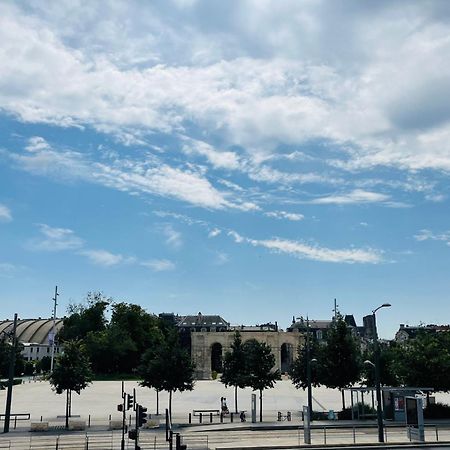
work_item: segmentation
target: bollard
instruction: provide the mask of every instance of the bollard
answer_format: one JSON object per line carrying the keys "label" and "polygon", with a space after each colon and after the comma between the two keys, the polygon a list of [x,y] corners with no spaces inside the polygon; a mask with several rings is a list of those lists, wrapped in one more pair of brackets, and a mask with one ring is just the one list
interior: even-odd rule
{"label": "bollard", "polygon": [[223,423],[223,413],[221,413],[220,416],[220,423]]}
{"label": "bollard", "polygon": [[281,416],[282,416],[280,411],[278,411],[277,416],[277,421],[281,422],[279,421],[281,421]]}
{"label": "bollard", "polygon": [[16,429],[17,423],[17,416],[15,416],[14,425],[14,429]]}
{"label": "bollard", "polygon": [[202,413],[199,413],[199,422],[201,425],[202,421]]}
{"label": "bollard", "polygon": [[437,442],[439,441],[438,434],[438,429],[437,425],[435,425],[435,429],[436,441]]}
{"label": "bollard", "polygon": [[43,416],[41,414],[40,418],[40,422],[44,421],[43,420]]}
{"label": "bollard", "polygon": [[176,433],[176,450],[179,450],[181,446],[181,438],[179,433]]}
{"label": "bollard", "polygon": [[327,441],[326,431],[326,427],[324,425],[324,445],[326,445]]}
{"label": "bollard", "polygon": [[210,423],[214,422],[213,421],[213,415],[214,414],[210,413]]}
{"label": "bollard", "polygon": [[192,422],[192,415],[193,414],[189,413],[189,418],[188,416],[189,424],[193,423]]}
{"label": "bollard", "polygon": [[110,413],[109,415],[109,421],[111,421],[111,417],[112,417]]}
{"label": "bollard", "polygon": [[355,445],[356,441],[355,427],[353,427],[353,442]]}
{"label": "bollard", "polygon": [[230,421],[232,424],[233,420],[233,416],[234,418],[233,413],[231,413],[230,416]]}
{"label": "bollard", "polygon": [[89,413],[88,418],[88,428],[90,428],[91,424],[91,416]]}
{"label": "bollard", "polygon": [[292,419],[291,413],[289,410],[287,413],[287,421],[291,421]]}

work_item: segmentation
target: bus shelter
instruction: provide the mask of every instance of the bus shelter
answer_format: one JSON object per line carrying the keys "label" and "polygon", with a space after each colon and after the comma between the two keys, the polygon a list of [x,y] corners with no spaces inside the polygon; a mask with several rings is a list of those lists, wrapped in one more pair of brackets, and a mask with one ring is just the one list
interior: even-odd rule
{"label": "bus shelter", "polygon": [[[382,410],[384,419],[399,422],[405,422],[406,418],[405,413],[405,397],[423,396],[427,399],[425,403],[427,405],[431,402],[430,394],[434,388],[410,387],[382,387]],[[352,420],[361,420],[376,419],[376,387],[360,386],[345,389],[345,391],[350,392]]]}

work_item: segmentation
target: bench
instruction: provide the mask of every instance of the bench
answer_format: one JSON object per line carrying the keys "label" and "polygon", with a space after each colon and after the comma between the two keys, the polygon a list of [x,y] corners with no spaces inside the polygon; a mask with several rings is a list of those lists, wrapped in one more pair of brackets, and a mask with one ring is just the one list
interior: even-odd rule
{"label": "bench", "polygon": [[[11,413],[10,416],[10,421],[15,420],[19,421],[22,420],[30,420],[30,413]],[[5,419],[5,414],[0,414],[0,421],[4,421]]]}
{"label": "bench", "polygon": [[69,430],[74,431],[84,431],[86,428],[86,423],[85,421],[75,420],[69,420]]}
{"label": "bench", "polygon": [[123,422],[121,421],[123,420],[110,420],[109,423],[109,430],[117,430],[122,429]]}
{"label": "bench", "polygon": [[49,422],[31,422],[31,426],[30,431],[33,432],[39,432],[48,431],[49,429]]}
{"label": "bench", "polygon": [[199,409],[197,410],[193,410],[193,415],[195,416],[199,416],[200,414],[205,415],[213,414],[214,415],[219,416],[220,414],[220,413],[219,409]]}

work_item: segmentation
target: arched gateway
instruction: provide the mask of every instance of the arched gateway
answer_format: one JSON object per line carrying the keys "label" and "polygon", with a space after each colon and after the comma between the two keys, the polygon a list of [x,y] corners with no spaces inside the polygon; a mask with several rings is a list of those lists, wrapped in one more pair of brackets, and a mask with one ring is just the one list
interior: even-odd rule
{"label": "arched gateway", "polygon": [[[191,332],[191,357],[196,366],[196,379],[210,379],[212,371],[221,372],[223,357],[226,352],[230,350],[234,337],[234,330],[217,332],[213,331]],[[303,335],[298,333],[279,331],[241,331],[241,335],[243,342],[252,339],[268,344],[271,348],[272,352],[275,356],[276,364],[274,366],[282,372],[286,372],[289,366],[294,360],[298,345],[303,343]]]}

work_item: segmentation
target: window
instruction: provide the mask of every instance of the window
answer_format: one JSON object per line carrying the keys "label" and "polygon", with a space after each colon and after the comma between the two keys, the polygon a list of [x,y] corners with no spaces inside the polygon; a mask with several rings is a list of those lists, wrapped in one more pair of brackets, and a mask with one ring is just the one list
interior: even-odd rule
{"label": "window", "polygon": [[322,330],[317,330],[316,333],[317,340],[322,340],[323,338],[323,334]]}

